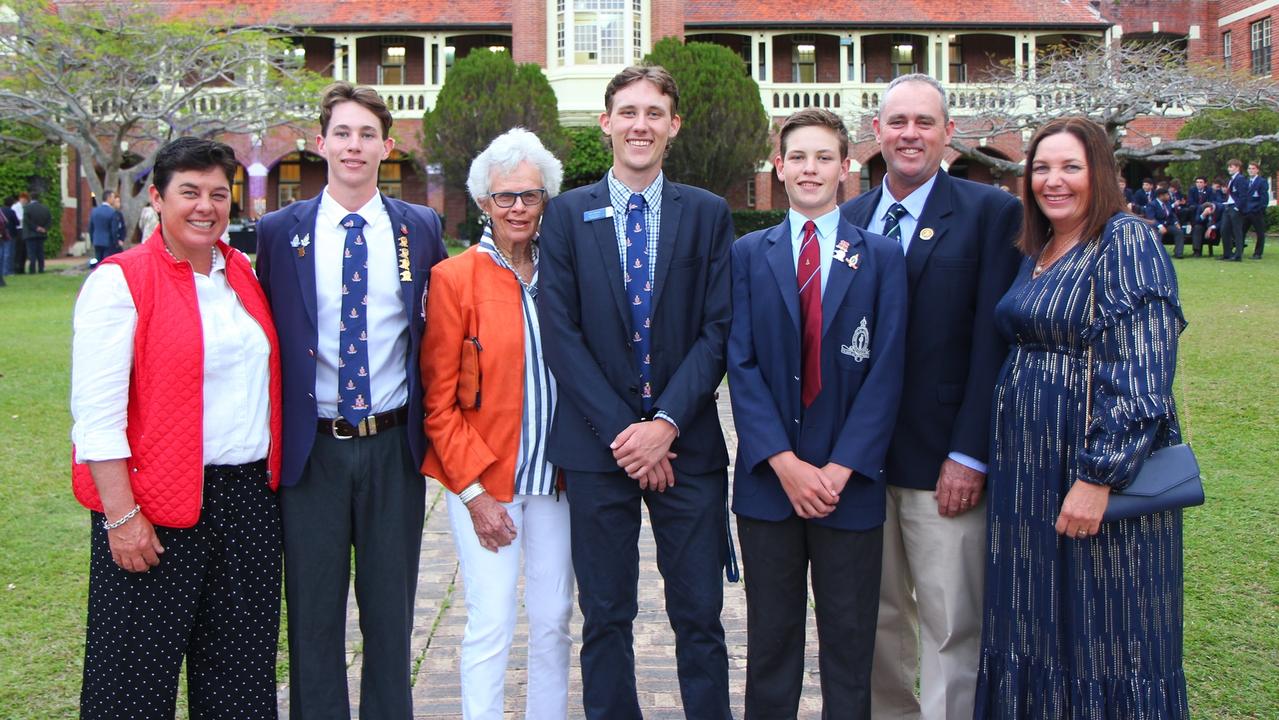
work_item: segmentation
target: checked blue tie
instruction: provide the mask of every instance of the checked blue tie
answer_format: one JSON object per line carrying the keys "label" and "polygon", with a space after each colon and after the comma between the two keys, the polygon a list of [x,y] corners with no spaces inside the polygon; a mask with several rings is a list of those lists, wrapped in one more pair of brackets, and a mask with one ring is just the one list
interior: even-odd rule
{"label": "checked blue tie", "polygon": [[366,223],[360,215],[351,213],[340,222],[346,233],[342,270],[342,314],[339,325],[340,350],[338,360],[338,378],[339,382],[338,405],[340,415],[353,425],[357,425],[371,413],[371,389],[369,372],[367,322],[367,288],[368,258],[367,245],[362,233]]}
{"label": "checked blue tie", "polygon": [[908,213],[905,207],[899,203],[893,203],[888,210],[884,219],[883,235],[896,241],[903,247],[904,252],[906,247],[902,244],[900,219]]}
{"label": "checked blue tie", "polygon": [[651,384],[650,346],[651,322],[652,281],[650,277],[650,261],[645,216],[646,201],[641,194],[632,194],[629,199],[626,220],[626,267],[624,278],[628,305],[630,309],[632,324],[632,347],[638,367],[643,409],[646,413],[652,409],[653,400]]}

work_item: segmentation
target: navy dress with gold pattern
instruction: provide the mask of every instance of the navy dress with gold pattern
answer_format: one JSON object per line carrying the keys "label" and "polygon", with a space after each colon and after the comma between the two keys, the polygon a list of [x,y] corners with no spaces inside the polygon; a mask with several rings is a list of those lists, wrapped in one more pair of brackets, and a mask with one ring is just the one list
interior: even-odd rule
{"label": "navy dress with gold pattern", "polygon": [[[996,308],[996,323],[1011,347],[995,389],[988,488],[989,551],[985,589],[982,650],[975,718],[1114,719],[1187,718],[1188,714],[1182,659],[1182,514],[1178,510],[1103,524],[1097,536],[1078,540],[1057,535],[1053,527],[1070,484],[1080,480],[1122,488],[1153,449],[1180,441],[1172,393],[1178,336],[1184,326],[1172,263],[1149,225],[1131,215],[1113,216],[1101,237],[1075,247],[1037,278],[1032,277],[1033,258],[1026,260],[1015,282]],[[1089,344],[1092,348],[1092,418],[1086,414]],[[1090,292],[1095,278],[1095,304],[1090,323]]]}

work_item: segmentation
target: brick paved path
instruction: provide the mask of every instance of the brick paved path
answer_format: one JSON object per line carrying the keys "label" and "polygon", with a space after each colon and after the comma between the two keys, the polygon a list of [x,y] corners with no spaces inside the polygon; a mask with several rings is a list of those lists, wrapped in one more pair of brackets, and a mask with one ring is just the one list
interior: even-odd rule
{"label": "brick paved path", "polygon": [[[427,494],[428,507],[423,540],[412,647],[415,663],[413,698],[416,718],[461,718],[458,666],[461,639],[466,620],[462,584],[441,488],[433,483]],[[640,702],[647,719],[659,720],[683,718],[675,663],[674,636],[665,617],[662,580],[656,566],[654,546],[646,512],[640,539],[641,563],[639,613],[634,627],[637,683]],[[730,668],[730,690],[734,716],[742,717],[746,648],[746,612],[744,592],[740,583],[725,584],[724,623]],[[507,718],[523,717],[527,626],[521,610],[506,680]],[[815,626],[810,605],[806,675],[800,718],[817,718],[820,714],[820,691],[818,686]],[[348,619],[348,660],[353,716],[357,715],[361,659],[357,612],[352,595]],[[574,641],[570,679],[570,718],[581,717],[581,687],[578,655],[581,624],[581,613],[575,608],[572,626]],[[735,455],[736,437],[733,427],[726,385],[720,389],[719,411],[732,459]],[[287,718],[287,687],[280,690],[282,717]]]}

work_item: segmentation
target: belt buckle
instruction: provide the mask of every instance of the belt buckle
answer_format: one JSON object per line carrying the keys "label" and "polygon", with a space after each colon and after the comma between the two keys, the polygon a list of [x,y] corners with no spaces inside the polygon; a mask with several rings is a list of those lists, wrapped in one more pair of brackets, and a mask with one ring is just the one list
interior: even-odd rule
{"label": "belt buckle", "polygon": [[355,434],[341,434],[339,431],[338,419],[333,419],[331,426],[331,434],[333,438],[340,440],[348,440],[354,438]]}

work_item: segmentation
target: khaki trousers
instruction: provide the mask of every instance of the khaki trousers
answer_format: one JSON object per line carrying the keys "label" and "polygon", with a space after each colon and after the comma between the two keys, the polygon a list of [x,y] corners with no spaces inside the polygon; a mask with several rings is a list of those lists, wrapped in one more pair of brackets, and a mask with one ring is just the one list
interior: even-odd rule
{"label": "khaki trousers", "polygon": [[[884,526],[882,574],[878,620],[872,670],[872,716],[877,720],[925,718],[929,720],[966,720],[972,717],[980,648],[987,523],[985,501],[954,519],[939,515],[932,491],[887,487],[887,517]],[[918,674],[920,698],[913,694]]]}

